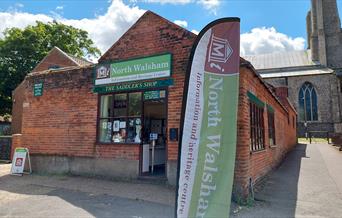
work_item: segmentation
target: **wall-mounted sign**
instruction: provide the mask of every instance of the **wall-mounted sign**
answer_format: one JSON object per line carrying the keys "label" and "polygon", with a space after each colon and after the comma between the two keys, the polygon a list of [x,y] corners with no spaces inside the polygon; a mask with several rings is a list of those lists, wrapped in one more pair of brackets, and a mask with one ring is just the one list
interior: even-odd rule
{"label": "wall-mounted sign", "polygon": [[149,57],[131,60],[111,63],[109,64],[101,64],[97,65],[96,70],[95,77],[95,85],[101,85],[117,83],[132,81],[152,79],[158,78],[169,77],[171,74],[171,54],[165,54],[163,55],[153,56]]}
{"label": "wall-mounted sign", "polygon": [[153,140],[157,140],[158,136],[158,134],[156,133],[150,133],[150,140],[152,141]]}
{"label": "wall-mounted sign", "polygon": [[133,82],[129,83],[119,84],[108,86],[104,86],[94,87],[93,92],[98,93],[102,93],[100,94],[115,92],[121,91],[136,90],[146,89],[153,88],[167,87],[168,86],[173,85],[173,79],[168,79],[164,80],[147,81],[141,82]]}
{"label": "wall-mounted sign", "polygon": [[34,96],[42,96],[43,92],[43,82],[39,82],[41,83],[35,83],[33,86],[33,90]]}
{"label": "wall-mounted sign", "polygon": [[144,92],[144,100],[151,100],[156,99],[165,98],[166,93],[165,90],[155,90],[153,91],[148,91]]}

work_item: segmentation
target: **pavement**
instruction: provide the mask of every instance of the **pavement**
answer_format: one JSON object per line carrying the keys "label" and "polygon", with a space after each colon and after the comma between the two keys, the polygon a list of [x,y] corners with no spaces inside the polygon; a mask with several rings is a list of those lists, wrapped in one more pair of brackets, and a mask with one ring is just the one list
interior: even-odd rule
{"label": "pavement", "polygon": [[[175,189],[155,184],[124,182],[109,180],[61,175],[25,175],[21,177],[9,175],[10,164],[0,164],[0,217],[114,217],[174,217],[174,211]],[[270,174],[261,186],[261,190],[256,195],[256,200],[248,206],[239,206],[233,203],[231,210],[231,217],[342,217],[342,152],[329,144],[300,144],[289,154],[280,167]]]}
{"label": "pavement", "polygon": [[173,217],[174,210],[175,190],[162,185],[139,183],[132,183],[99,179],[61,175],[38,175],[36,174],[20,176],[9,176],[10,164],[0,164],[0,217],[33,217],[37,218],[56,217],[132,217],[136,218],[141,217]]}
{"label": "pavement", "polygon": [[334,146],[327,144],[300,144],[291,152],[290,152],[279,168],[270,174],[262,186],[262,190],[255,195],[256,199],[252,207],[236,207],[233,217],[314,217],[327,217],[334,218],[342,217],[342,153]]}

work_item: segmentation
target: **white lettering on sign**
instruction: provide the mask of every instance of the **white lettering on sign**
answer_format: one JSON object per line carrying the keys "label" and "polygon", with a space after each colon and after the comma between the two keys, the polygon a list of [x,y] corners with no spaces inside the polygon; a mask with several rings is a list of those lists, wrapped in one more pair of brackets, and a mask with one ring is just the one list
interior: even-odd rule
{"label": "white lettering on sign", "polygon": [[169,63],[168,62],[160,63],[155,63],[153,62],[149,64],[148,63],[144,64],[138,64],[134,65],[134,70],[137,71],[155,70],[158,69],[167,68],[169,67]]}
{"label": "white lettering on sign", "polygon": [[[197,207],[196,217],[204,217],[208,206],[211,193],[216,190],[216,182],[214,179],[214,174],[218,172],[218,164],[216,161],[219,154],[220,154],[221,136],[220,134],[216,135],[208,135],[207,138],[208,142],[206,146],[205,158],[205,162],[203,170],[201,186],[200,187],[200,194]],[[217,78],[210,76],[209,78],[210,86],[209,84],[208,103],[208,128],[212,128],[215,129],[222,120],[221,115],[219,108],[219,92],[223,90],[223,77]]]}
{"label": "white lettering on sign", "polygon": [[217,91],[222,91],[223,79],[224,78],[218,78],[210,77],[209,81],[214,82],[210,85],[208,107],[209,108],[208,115],[208,127],[216,127],[221,120],[220,113],[221,113],[218,109],[218,100],[219,102],[218,95]]}

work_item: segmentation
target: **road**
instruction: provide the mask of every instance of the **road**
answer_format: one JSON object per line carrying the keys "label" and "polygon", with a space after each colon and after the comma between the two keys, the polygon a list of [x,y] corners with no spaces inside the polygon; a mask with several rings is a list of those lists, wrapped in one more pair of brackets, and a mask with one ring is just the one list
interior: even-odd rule
{"label": "road", "polygon": [[[0,164],[0,217],[103,217],[174,217],[174,207],[175,193],[174,189],[159,185],[113,181],[108,180],[60,175],[25,175],[21,177],[9,175],[10,165],[6,164]],[[233,203],[231,217],[333,217],[342,217],[342,152],[329,144],[300,144],[288,155],[278,169],[271,173],[262,185],[261,189],[256,195],[256,200],[251,206],[238,206]]]}

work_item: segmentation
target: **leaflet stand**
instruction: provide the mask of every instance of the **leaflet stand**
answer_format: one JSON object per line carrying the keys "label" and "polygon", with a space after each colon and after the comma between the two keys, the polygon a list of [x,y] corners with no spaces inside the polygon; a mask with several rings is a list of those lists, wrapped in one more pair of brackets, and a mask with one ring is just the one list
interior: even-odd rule
{"label": "leaflet stand", "polygon": [[152,175],[154,171],[154,160],[155,146],[155,140],[152,140],[152,161],[151,161],[152,163],[151,170]]}
{"label": "leaflet stand", "polygon": [[[15,151],[13,158],[11,169],[11,175],[21,176],[24,174],[31,174],[32,172],[30,157],[29,153],[29,149],[25,148],[16,148]],[[29,171],[27,172],[24,171],[26,159],[28,159],[28,163]]]}
{"label": "leaflet stand", "polygon": [[154,159],[155,159],[154,155],[155,151],[155,147],[156,141],[158,137],[158,134],[156,133],[150,133],[150,140],[152,144],[152,153],[151,157],[152,155],[151,164],[151,171],[152,175],[154,171]]}

